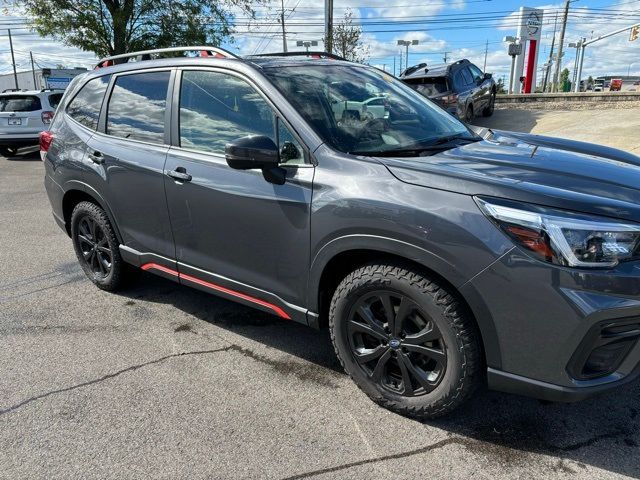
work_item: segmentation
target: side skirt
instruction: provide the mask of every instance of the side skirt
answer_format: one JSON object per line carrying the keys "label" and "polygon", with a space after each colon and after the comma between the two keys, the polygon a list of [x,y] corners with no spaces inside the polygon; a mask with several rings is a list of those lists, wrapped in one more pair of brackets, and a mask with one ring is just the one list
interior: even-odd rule
{"label": "side skirt", "polygon": [[142,253],[123,245],[119,245],[122,257],[126,262],[139,267],[144,270],[191,287],[273,314],[283,319],[290,320],[309,325],[307,316],[308,310],[302,307],[288,303],[274,294],[213,273],[190,266],[158,255],[147,253]]}

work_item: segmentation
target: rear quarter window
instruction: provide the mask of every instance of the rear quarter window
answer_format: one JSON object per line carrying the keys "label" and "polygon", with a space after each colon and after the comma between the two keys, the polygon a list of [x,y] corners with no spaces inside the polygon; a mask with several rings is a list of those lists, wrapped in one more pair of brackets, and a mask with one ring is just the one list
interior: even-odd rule
{"label": "rear quarter window", "polygon": [[58,107],[63,96],[63,93],[57,93],[49,95],[48,100],[49,103],[52,108],[55,109]]}
{"label": "rear quarter window", "polygon": [[106,76],[95,78],[85,84],[71,101],[67,107],[66,111],[69,116],[81,124],[93,130],[97,130],[98,121],[100,114],[101,107],[105,92],[110,80],[110,74]]}
{"label": "rear quarter window", "polygon": [[4,95],[0,97],[0,112],[28,112],[37,111],[42,109],[41,101],[37,96],[25,95]]}

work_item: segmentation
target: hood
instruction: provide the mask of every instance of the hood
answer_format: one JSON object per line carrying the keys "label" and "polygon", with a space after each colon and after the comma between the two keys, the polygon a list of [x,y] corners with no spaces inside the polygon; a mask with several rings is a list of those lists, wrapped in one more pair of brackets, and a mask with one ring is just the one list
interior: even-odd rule
{"label": "hood", "polygon": [[379,158],[397,179],[407,183],[472,195],[482,195],[509,199],[640,222],[640,157],[619,150],[585,143],[525,134],[504,132],[495,132],[485,129],[479,132],[484,140],[445,151],[436,155],[414,158]]}

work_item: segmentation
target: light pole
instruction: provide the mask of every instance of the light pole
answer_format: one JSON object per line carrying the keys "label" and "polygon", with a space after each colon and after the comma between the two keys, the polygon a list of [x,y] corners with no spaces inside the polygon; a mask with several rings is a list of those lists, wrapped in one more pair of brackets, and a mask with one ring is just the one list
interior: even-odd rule
{"label": "light pole", "polygon": [[297,41],[296,44],[298,46],[304,46],[306,49],[307,54],[309,51],[309,47],[312,46],[317,46],[319,42],[315,41]]}
{"label": "light pole", "polygon": [[627,78],[630,77],[630,73],[631,67],[637,63],[639,62],[632,62],[634,63],[630,63],[628,67]]}
{"label": "light pole", "polygon": [[[419,40],[397,40],[397,45],[401,46],[405,46],[405,70],[409,67],[408,63],[409,46],[412,45],[417,45],[419,44]],[[402,73],[402,68],[400,73],[401,75]]]}

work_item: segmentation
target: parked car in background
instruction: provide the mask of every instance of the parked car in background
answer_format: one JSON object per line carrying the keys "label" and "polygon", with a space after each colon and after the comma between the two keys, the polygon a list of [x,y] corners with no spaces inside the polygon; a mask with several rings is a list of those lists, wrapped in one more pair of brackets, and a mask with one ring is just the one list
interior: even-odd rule
{"label": "parked car in background", "polygon": [[400,79],[453,115],[466,121],[470,121],[477,115],[489,116],[493,114],[497,89],[496,84],[491,74],[483,72],[468,60],[464,59],[453,63],[433,66],[422,64],[409,68],[401,74]]}
{"label": "parked car in background", "polygon": [[19,147],[37,145],[39,141],[39,133],[48,129],[56,109],[62,98],[64,92],[57,90],[17,91],[4,91],[0,96],[0,154],[6,156],[14,155]]}
{"label": "parked car in background", "polygon": [[621,79],[612,79],[610,83],[610,91],[621,91],[623,83],[623,80]]}

